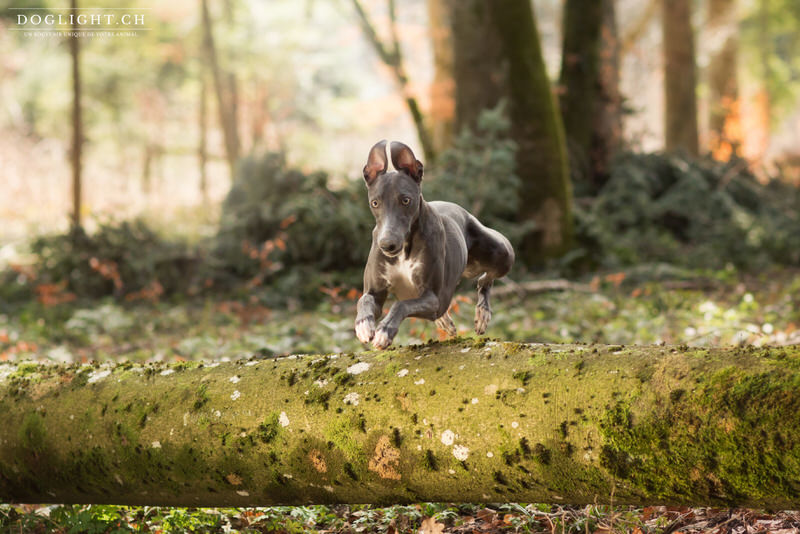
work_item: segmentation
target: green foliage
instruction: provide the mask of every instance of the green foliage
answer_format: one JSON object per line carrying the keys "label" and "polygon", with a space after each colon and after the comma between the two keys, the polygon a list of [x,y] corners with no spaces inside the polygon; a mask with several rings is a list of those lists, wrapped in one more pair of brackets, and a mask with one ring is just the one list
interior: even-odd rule
{"label": "green foliage", "polygon": [[37,260],[36,267],[38,284],[53,284],[66,283],[65,289],[81,297],[95,298],[110,295],[121,297],[139,292],[142,298],[157,297],[163,293],[167,294],[186,290],[196,259],[189,254],[184,244],[164,240],[141,220],[125,221],[118,224],[103,223],[95,233],[89,235],[81,228],[74,228],[67,233],[39,237],[32,242],[31,249]]}
{"label": "green foliage", "polygon": [[771,118],[777,123],[785,119],[787,114],[795,111],[798,97],[800,93],[800,4],[795,0],[771,0],[767,2],[755,2],[743,8],[743,17],[741,23],[741,50],[745,59],[742,63],[753,78],[758,79],[768,92]]}
{"label": "green foliage", "polygon": [[[260,157],[251,156],[242,161],[232,188],[224,202],[220,227],[217,237],[214,255],[223,275],[229,279],[257,279],[259,283],[280,281],[279,285],[301,297],[313,294],[317,301],[322,281],[317,273],[331,272],[336,273],[362,267],[366,260],[373,221],[366,204],[362,183],[349,183],[341,189],[329,188],[327,174],[320,172],[308,174],[288,167],[284,155],[271,153]],[[358,276],[346,272],[343,278],[353,284],[358,284]]]}
{"label": "green foliage", "polygon": [[748,171],[743,161],[726,162],[696,161],[675,155],[649,154],[627,154],[618,159],[607,182],[588,206],[577,203],[575,212],[581,249],[568,259],[573,260],[580,256],[608,267],[648,262],[666,262],[692,267],[720,268],[728,264],[748,268],[758,268],[773,263],[800,265],[800,220],[797,209],[800,204],[800,191],[776,181],[764,186]]}
{"label": "green foliage", "polygon": [[468,210],[486,225],[503,233],[516,245],[526,233],[532,230],[532,225],[515,223],[519,201],[518,192],[520,181],[515,172],[515,161],[516,143],[509,137],[510,123],[501,105],[494,109],[483,111],[478,119],[475,131],[464,129],[454,142],[454,146],[441,154],[433,169],[428,171],[432,178],[423,180],[423,194],[427,200],[446,200],[460,205]]}

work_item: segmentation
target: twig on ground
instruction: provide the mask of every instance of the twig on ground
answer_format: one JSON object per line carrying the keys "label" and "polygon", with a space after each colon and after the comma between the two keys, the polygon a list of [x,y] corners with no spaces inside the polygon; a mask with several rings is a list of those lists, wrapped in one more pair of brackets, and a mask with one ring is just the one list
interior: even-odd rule
{"label": "twig on ground", "polygon": [[597,292],[588,284],[577,283],[562,279],[533,281],[521,283],[517,283],[509,279],[505,279],[506,286],[494,288],[492,291],[493,296],[501,297],[510,295],[525,296],[529,294],[558,291]]}

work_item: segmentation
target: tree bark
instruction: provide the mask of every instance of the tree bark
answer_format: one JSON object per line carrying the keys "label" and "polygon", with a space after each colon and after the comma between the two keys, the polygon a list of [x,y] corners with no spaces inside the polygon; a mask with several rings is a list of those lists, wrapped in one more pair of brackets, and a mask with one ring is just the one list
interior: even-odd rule
{"label": "tree bark", "polygon": [[507,67],[508,89],[512,127],[512,137],[519,147],[516,154],[517,173],[521,180],[519,219],[535,221],[537,229],[523,240],[519,256],[529,266],[541,264],[545,259],[560,256],[572,246],[573,228],[571,209],[572,191],[568,169],[563,126],[556,101],[552,94],[542,54],[532,6],[529,0],[507,0],[503,2],[488,2],[489,16],[502,43],[504,63]]}
{"label": "tree bark", "polygon": [[433,54],[434,68],[434,79],[430,89],[430,110],[428,114],[430,121],[431,141],[438,154],[452,145],[455,127],[455,92],[454,69],[454,51],[449,12],[445,0],[427,0],[429,29]]}
{"label": "tree bark", "polygon": [[198,106],[198,128],[199,132],[197,152],[199,172],[199,186],[202,202],[204,206],[208,205],[207,163],[208,158],[207,149],[207,133],[208,125],[207,112],[208,104],[207,77],[204,66],[201,63],[200,70],[200,90]]}
{"label": "tree bark", "polygon": [[742,135],[739,113],[737,69],[738,53],[738,23],[735,0],[711,0],[708,5],[708,21],[709,33],[715,41],[711,44],[715,49],[710,59],[708,70],[709,98],[709,147],[712,154],[718,159],[726,161],[732,156],[740,155]]}
{"label": "tree bark", "polygon": [[[82,219],[82,156],[83,134],[81,94],[80,59],[80,45],[79,38],[75,35],[80,29],[74,19],[72,26],[73,35],[69,40],[72,74],[73,101],[72,118],[72,146],[70,151],[72,176],[72,214],[71,218],[73,227],[80,227]],[[77,0],[71,0],[71,8],[74,13],[77,9]]]}
{"label": "tree bark", "polygon": [[571,164],[572,176],[590,184],[594,182],[592,177],[594,167],[591,150],[595,113],[599,105],[598,99],[600,70],[599,51],[601,40],[601,27],[603,23],[603,0],[565,0],[563,14],[563,33],[562,60],[559,84],[559,103],[565,131],[567,148]]}
{"label": "tree bark", "polygon": [[691,20],[691,0],[662,0],[662,24],[664,67],[665,109],[665,147],[667,151],[683,150],[690,155],[697,156],[699,151],[696,94],[696,76],[694,36]]}
{"label": "tree bark", "polygon": [[7,502],[103,503],[187,506],[233,506],[324,503],[399,503],[427,501],[603,503],[743,506],[795,509],[800,500],[800,347],[701,349],[657,346],[545,345],[465,340],[357,354],[307,356],[218,363],[83,365],[0,364],[0,500]]}
{"label": "tree bark", "polygon": [[483,110],[495,108],[503,97],[507,96],[507,83],[502,59],[502,41],[491,21],[489,4],[484,0],[445,0],[448,8],[451,27],[453,51],[453,69],[455,81],[455,128],[458,133],[465,128],[474,128],[478,117]]}
{"label": "tree bark", "polygon": [[239,153],[239,147],[238,132],[234,129],[235,121],[231,118],[234,112],[233,104],[226,95],[224,75],[219,65],[213,34],[213,30],[207,0],[201,0],[201,4],[203,31],[203,48],[211,71],[217,99],[217,104],[224,141],[226,156],[232,180],[235,174]]}
{"label": "tree bark", "polygon": [[595,193],[607,182],[610,175],[612,160],[619,151],[623,142],[622,97],[620,90],[620,45],[617,26],[615,0],[602,0],[602,21],[599,54],[599,68],[597,96],[597,102],[594,110],[591,146],[592,176],[592,189]]}

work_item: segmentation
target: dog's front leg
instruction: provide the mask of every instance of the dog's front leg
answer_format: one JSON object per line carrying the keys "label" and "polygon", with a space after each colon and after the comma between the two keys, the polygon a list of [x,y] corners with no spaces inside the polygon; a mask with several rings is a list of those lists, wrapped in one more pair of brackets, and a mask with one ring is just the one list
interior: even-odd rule
{"label": "dog's front leg", "polygon": [[376,319],[381,316],[383,304],[387,296],[387,290],[373,292],[369,291],[365,292],[358,301],[357,306],[357,316],[355,322],[355,330],[357,338],[363,343],[367,344],[374,338]]}
{"label": "dog's front leg", "polygon": [[432,291],[428,290],[418,298],[400,301],[394,303],[386,317],[382,320],[378,326],[372,341],[373,346],[377,349],[384,349],[390,345],[397,333],[400,324],[406,317],[411,316],[432,320],[436,319],[438,309],[440,305],[438,297]]}

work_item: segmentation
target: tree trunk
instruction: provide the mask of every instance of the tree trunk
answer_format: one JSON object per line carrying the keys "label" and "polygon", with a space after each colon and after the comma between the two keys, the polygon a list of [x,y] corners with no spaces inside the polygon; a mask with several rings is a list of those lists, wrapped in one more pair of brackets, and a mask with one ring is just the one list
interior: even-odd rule
{"label": "tree trunk", "polygon": [[696,77],[694,37],[691,21],[691,0],[662,0],[662,26],[664,66],[665,108],[665,147],[667,151],[682,150],[695,157],[699,153],[696,94]]}
{"label": "tree trunk", "polygon": [[464,339],[458,343],[443,343],[348,355],[310,356],[217,363],[73,365],[0,364],[0,500],[7,502],[105,503],[187,506],[233,506],[324,503],[401,503],[425,501],[657,504],[795,509],[800,501],[800,347],[707,349],[499,343]]}
{"label": "tree trunk", "polygon": [[572,244],[571,185],[568,170],[563,127],[555,99],[552,94],[542,54],[532,6],[529,0],[507,0],[503,2],[488,2],[492,21],[503,45],[503,55],[507,68],[512,136],[518,146],[516,155],[517,173],[522,183],[520,194],[520,219],[536,221],[536,231],[523,240],[519,255],[528,266],[538,265],[545,259],[559,256],[568,250]]}
{"label": "tree trunk", "polygon": [[770,83],[772,76],[772,69],[770,63],[770,57],[774,52],[773,48],[772,35],[770,29],[770,4],[769,0],[760,0],[759,5],[759,32],[761,73],[761,77],[763,81],[763,101],[762,108],[766,124],[764,130],[764,136],[768,138],[771,128],[771,108],[772,96],[770,92]]}
{"label": "tree trunk", "polygon": [[716,158],[725,161],[740,153],[742,136],[739,109],[737,70],[738,46],[738,23],[735,0],[710,0],[708,7],[708,21],[709,33],[715,41],[711,43],[714,48],[708,69],[709,99],[709,149]]}
{"label": "tree trunk", "polygon": [[566,141],[572,175],[586,184],[593,184],[593,166],[591,149],[596,109],[598,108],[599,70],[599,53],[603,15],[603,0],[567,0],[564,4],[562,29],[563,33],[562,60],[559,87],[560,98],[559,103],[566,136]]}
{"label": "tree trunk", "polygon": [[434,62],[434,79],[430,89],[430,110],[428,114],[430,121],[431,140],[437,153],[440,153],[451,146],[454,133],[455,109],[454,54],[453,41],[451,29],[449,12],[445,0],[427,0],[429,26]]}
{"label": "tree trunk", "polygon": [[483,110],[496,107],[502,98],[507,95],[507,85],[502,59],[502,41],[491,21],[489,4],[484,0],[445,0],[450,17],[453,49],[453,68],[455,83],[455,125],[457,133],[465,128],[474,128],[478,117]]}
{"label": "tree trunk", "polygon": [[620,91],[620,44],[617,30],[615,0],[602,0],[603,7],[599,57],[599,70],[597,96],[597,102],[594,110],[591,147],[592,175],[592,191],[596,192],[606,183],[610,175],[612,160],[621,148],[623,136],[622,111],[622,97]]}
{"label": "tree trunk", "polygon": [[205,207],[208,203],[207,164],[208,157],[207,150],[207,135],[208,123],[207,112],[208,104],[207,77],[204,65],[200,65],[200,77],[199,114],[198,113],[199,128],[198,151],[197,149],[199,172],[199,186],[202,202]]}
{"label": "tree trunk", "polygon": [[268,104],[268,95],[265,84],[260,78],[256,77],[253,83],[252,89],[254,94],[251,110],[249,114],[251,122],[250,127],[252,144],[255,149],[261,148],[264,139],[266,126],[269,118],[267,110]]}
{"label": "tree trunk", "polygon": [[[72,131],[72,146],[70,151],[72,175],[72,225],[77,228],[81,226],[82,214],[82,164],[81,160],[83,139],[83,130],[81,106],[80,50],[79,38],[75,34],[80,30],[75,19],[71,25],[73,35],[69,41],[71,59],[73,90]],[[77,9],[77,0],[71,0],[71,8],[74,13]]]}
{"label": "tree trunk", "polygon": [[224,75],[219,65],[213,35],[213,30],[207,0],[201,0],[201,4],[203,31],[203,45],[206,59],[211,70],[216,95],[221,127],[223,132],[226,155],[232,179],[235,174],[239,153],[239,145],[237,132],[233,128],[234,121],[230,120],[233,112],[232,105],[226,95]]}
{"label": "tree trunk", "polygon": [[227,90],[229,110],[225,117],[229,122],[228,128],[232,133],[237,152],[241,150],[242,143],[239,134],[239,121],[240,107],[239,84],[235,72],[227,73]]}
{"label": "tree trunk", "polygon": [[145,142],[143,150],[143,157],[141,181],[141,189],[144,194],[149,196],[152,190],[152,169],[155,150],[154,145],[149,140]]}

